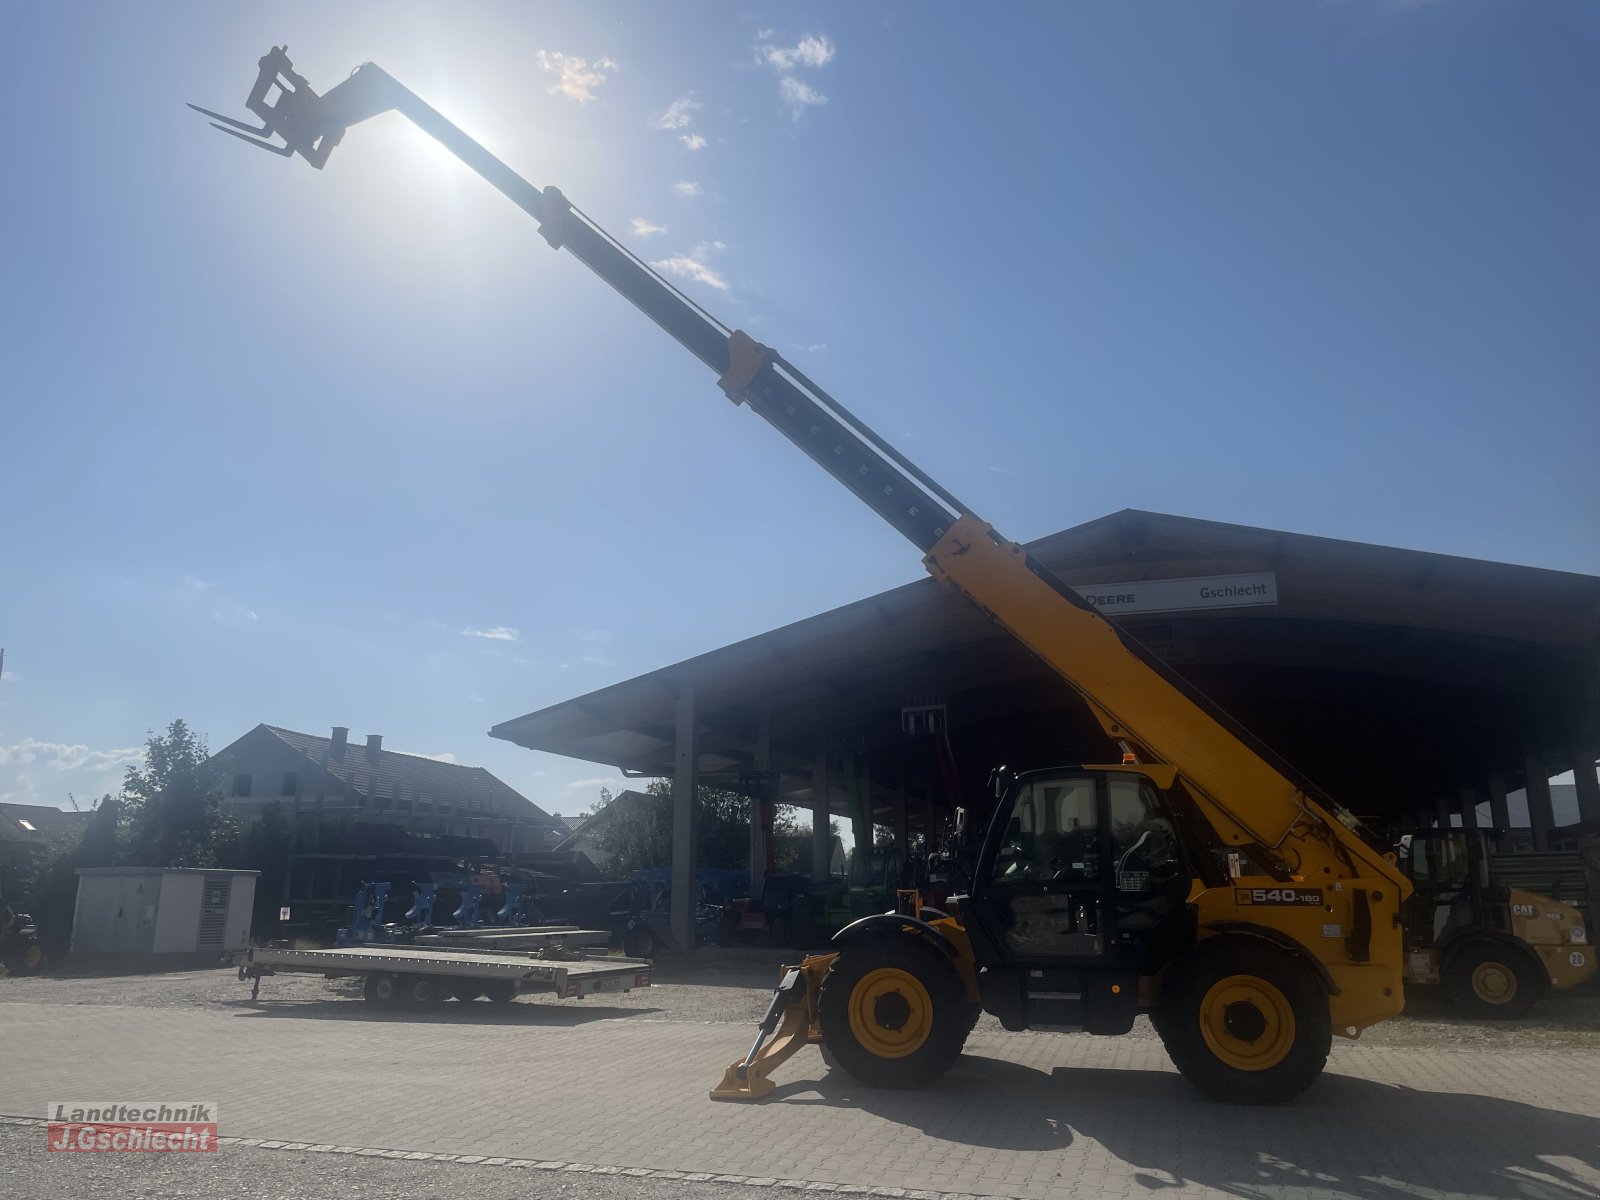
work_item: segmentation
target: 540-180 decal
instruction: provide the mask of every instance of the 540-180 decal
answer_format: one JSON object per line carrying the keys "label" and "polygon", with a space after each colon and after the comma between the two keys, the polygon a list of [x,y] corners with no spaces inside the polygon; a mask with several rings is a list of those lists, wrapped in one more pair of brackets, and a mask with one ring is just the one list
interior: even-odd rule
{"label": "540-180 decal", "polygon": [[1323,903],[1323,893],[1321,889],[1282,887],[1267,888],[1236,888],[1236,903],[1240,905],[1269,906],[1321,907]]}

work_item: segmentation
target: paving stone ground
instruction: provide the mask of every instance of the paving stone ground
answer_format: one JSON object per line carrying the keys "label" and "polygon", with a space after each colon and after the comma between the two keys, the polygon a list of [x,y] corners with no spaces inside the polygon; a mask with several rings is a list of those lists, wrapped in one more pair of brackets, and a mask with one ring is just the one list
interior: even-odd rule
{"label": "paving stone ground", "polygon": [[631,1168],[838,1188],[905,1189],[1051,1200],[1130,1195],[1273,1197],[1600,1197],[1600,1055],[1589,1049],[1500,1050],[1337,1045],[1327,1075],[1301,1100],[1277,1109],[1238,1109],[1206,1102],[1174,1073],[1157,1042],[1146,1039],[976,1032],[959,1067],[937,1086],[917,1093],[874,1093],[826,1070],[816,1049],[806,1049],[780,1071],[778,1093],[759,1105],[714,1104],[706,1091],[749,1040],[744,1027],[642,1018],[640,1010],[589,1002],[582,1006],[447,1007],[438,1013],[346,1019],[356,1001],[253,1003],[240,999],[190,1009],[25,1003],[0,1003],[0,1114],[37,1118],[49,1100],[188,1097],[219,1102],[223,1134],[272,1142],[575,1164],[574,1169]]}

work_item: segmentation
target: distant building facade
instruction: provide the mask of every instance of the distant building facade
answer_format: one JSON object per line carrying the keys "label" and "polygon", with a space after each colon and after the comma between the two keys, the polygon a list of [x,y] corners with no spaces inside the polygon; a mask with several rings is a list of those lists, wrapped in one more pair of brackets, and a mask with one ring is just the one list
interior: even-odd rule
{"label": "distant building facade", "polygon": [[261,724],[213,756],[211,761],[221,776],[225,808],[243,817],[258,813],[275,803],[291,818],[314,813],[318,819],[344,817],[355,821],[392,823],[417,833],[489,838],[501,854],[512,855],[543,851],[565,830],[563,824],[483,768],[445,762],[383,748],[381,735],[367,735],[364,744],[350,742],[348,727],[334,727],[327,737]]}

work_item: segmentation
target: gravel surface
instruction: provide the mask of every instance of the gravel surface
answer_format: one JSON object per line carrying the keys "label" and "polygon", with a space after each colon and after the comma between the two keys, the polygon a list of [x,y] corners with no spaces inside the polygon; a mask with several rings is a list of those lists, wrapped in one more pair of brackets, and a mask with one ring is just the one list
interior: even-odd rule
{"label": "gravel surface", "polygon": [[[653,988],[580,1000],[527,998],[504,1010],[479,1000],[468,1007],[452,1001],[437,1013],[385,1015],[388,1020],[468,1020],[488,1022],[539,1021],[541,1009],[591,1010],[597,1018],[606,1010],[625,1010],[631,1020],[753,1025],[763,1015],[784,962],[796,960],[796,951],[767,948],[705,947],[690,958],[670,955],[658,961]],[[1512,1022],[1475,1021],[1455,1016],[1437,989],[1417,988],[1409,992],[1407,1014],[1364,1032],[1362,1043],[1417,1048],[1440,1046],[1521,1049],[1600,1049],[1600,988],[1592,984],[1574,993],[1552,993],[1527,1018]],[[0,978],[0,1001],[170,1008],[251,1008],[249,984],[238,980],[232,970],[218,969],[141,975]],[[297,1015],[331,1019],[373,1019],[360,997],[361,981],[286,974],[263,980],[259,1005],[273,1008],[294,1006]],[[1130,1037],[1155,1037],[1147,1021],[1141,1019]],[[979,1027],[998,1030],[998,1023],[986,1015]]]}
{"label": "gravel surface", "polygon": [[568,1173],[431,1161],[411,1161],[222,1145],[214,1154],[151,1154],[48,1153],[43,1126],[0,1126],[0,1198],[23,1200],[81,1200],[85,1197],[156,1198],[179,1200],[219,1200],[224,1197],[252,1200],[372,1200],[386,1196],[411,1200],[550,1200],[575,1196],[587,1200],[747,1200],[758,1195],[768,1200],[798,1193],[737,1185],[589,1173]]}

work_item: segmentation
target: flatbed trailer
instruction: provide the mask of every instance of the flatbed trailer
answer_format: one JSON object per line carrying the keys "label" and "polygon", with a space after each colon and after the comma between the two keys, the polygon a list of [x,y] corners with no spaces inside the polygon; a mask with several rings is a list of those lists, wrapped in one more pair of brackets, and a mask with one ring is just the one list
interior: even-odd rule
{"label": "flatbed trailer", "polygon": [[241,980],[253,980],[252,1000],[259,996],[261,978],[282,974],[313,974],[331,978],[355,977],[364,979],[364,999],[373,1009],[433,1008],[452,997],[465,1001],[485,996],[496,1004],[506,1004],[523,994],[548,994],[560,998],[580,998],[593,994],[622,993],[651,986],[652,964],[647,960],[617,957],[579,949],[571,959],[539,957],[539,952],[448,947],[366,947],[331,949],[250,948],[232,956]]}
{"label": "flatbed trailer", "polygon": [[584,929],[575,926],[541,927],[494,927],[454,930],[440,930],[416,935],[412,944],[419,947],[504,951],[537,950],[551,945],[569,948],[608,947],[613,936],[609,930]]}

